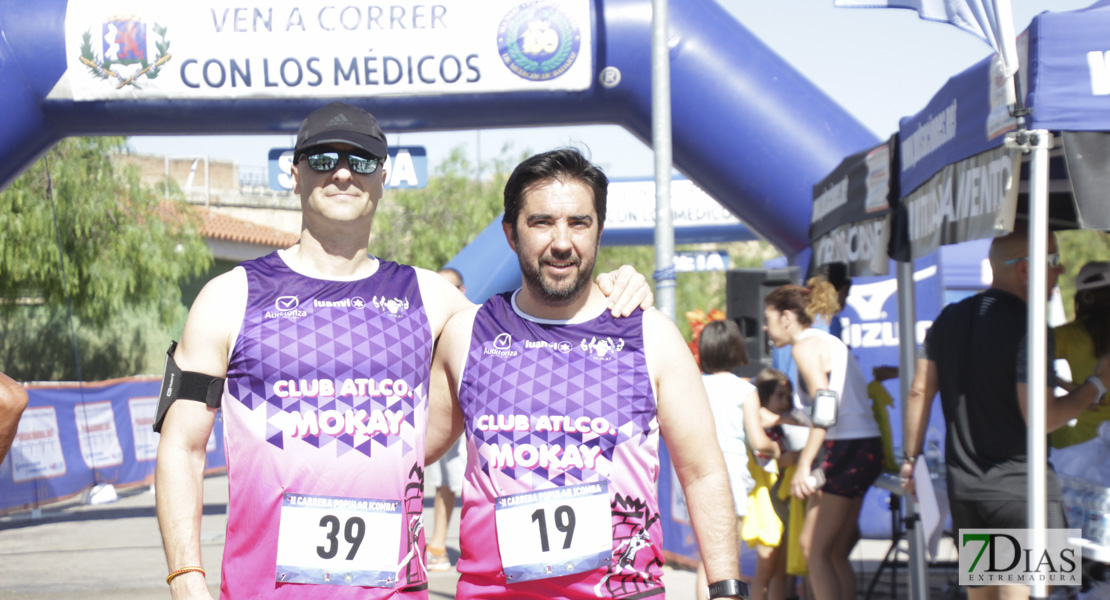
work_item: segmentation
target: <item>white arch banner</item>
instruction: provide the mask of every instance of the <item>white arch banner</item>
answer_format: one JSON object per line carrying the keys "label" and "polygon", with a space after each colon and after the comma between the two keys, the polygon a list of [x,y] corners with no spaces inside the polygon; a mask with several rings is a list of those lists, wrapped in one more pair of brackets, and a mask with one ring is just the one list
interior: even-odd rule
{"label": "white arch banner", "polygon": [[556,90],[584,91],[591,85],[593,39],[590,0],[482,0],[480,7],[470,0],[441,0],[437,4],[413,0],[390,0],[389,4],[263,0],[174,2],[70,0],[65,23],[67,71],[50,98],[79,100],[353,97]]}

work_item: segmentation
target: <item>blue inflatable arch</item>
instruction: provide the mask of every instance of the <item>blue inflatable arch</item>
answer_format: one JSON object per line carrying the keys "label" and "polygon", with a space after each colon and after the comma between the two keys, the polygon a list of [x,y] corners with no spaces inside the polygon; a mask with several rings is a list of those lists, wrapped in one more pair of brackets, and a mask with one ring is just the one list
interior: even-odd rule
{"label": "blue inflatable arch", "polygon": [[[650,146],[651,132],[651,2],[647,0],[594,0],[589,6],[588,46],[577,48],[578,55],[592,59],[589,87],[572,91],[549,89],[482,90],[474,93],[265,98],[258,95],[233,99],[144,98],[139,88],[130,99],[75,99],[67,94],[67,77],[89,76],[72,65],[76,57],[72,34],[66,34],[66,16],[90,3],[42,0],[0,3],[0,189],[64,136],[87,135],[217,134],[287,134],[295,132],[306,113],[334,98],[359,105],[376,115],[386,131],[398,132],[572,124],[619,124]],[[784,253],[792,255],[807,247],[812,185],[837,165],[843,156],[878,142],[863,126],[751,34],[713,0],[681,0],[670,9],[673,152],[676,167]],[[220,30],[257,27],[257,15],[211,0],[202,7]],[[175,55],[163,67],[161,77],[199,80],[204,60]],[[430,23],[436,10],[465,12],[462,0],[443,0],[422,17],[421,26]],[[172,24],[164,39],[179,40],[188,26]],[[320,12],[334,30],[347,14]],[[95,43],[81,56],[93,56],[92,71],[102,68]],[[421,49],[389,48],[390,53],[420,57]],[[489,19],[509,24],[514,13],[501,10]],[[494,73],[488,66],[481,72],[465,70],[469,79]],[[144,33],[152,49],[157,29],[148,26]],[[498,45],[490,39],[490,53],[497,57]],[[521,1],[518,11],[536,5]]]}

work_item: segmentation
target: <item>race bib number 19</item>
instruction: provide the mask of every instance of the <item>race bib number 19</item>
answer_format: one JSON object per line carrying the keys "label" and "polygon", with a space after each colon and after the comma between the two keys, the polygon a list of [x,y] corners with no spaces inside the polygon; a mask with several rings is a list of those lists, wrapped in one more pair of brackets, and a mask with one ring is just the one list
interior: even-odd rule
{"label": "race bib number 19", "polygon": [[592,570],[606,564],[612,556],[612,522],[607,481],[504,496],[497,499],[495,518],[503,570],[508,583],[563,576]]}
{"label": "race bib number 19", "polygon": [[392,587],[396,584],[402,524],[401,506],[399,501],[332,497],[285,493],[283,497],[278,540],[276,581],[282,583],[316,584],[379,587]]}

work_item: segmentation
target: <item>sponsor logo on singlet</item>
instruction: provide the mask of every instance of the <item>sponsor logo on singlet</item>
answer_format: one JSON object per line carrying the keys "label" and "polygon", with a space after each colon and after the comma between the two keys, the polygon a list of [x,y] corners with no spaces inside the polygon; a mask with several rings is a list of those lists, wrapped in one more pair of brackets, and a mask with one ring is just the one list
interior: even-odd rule
{"label": "sponsor logo on singlet", "polygon": [[281,296],[276,299],[274,305],[274,311],[266,311],[263,317],[267,319],[282,318],[295,318],[307,316],[307,312],[299,309],[299,298],[295,295],[291,296]]}
{"label": "sponsor logo on singlet", "polygon": [[399,317],[404,316],[410,305],[407,298],[396,298],[398,297],[388,298],[384,295],[380,297],[376,296],[372,297],[372,305],[379,310],[382,314],[392,317]]}
{"label": "sponsor logo on singlet", "polygon": [[352,297],[339,300],[325,300],[313,299],[313,307],[320,308],[355,308],[360,309],[364,308],[366,304],[363,298],[359,297]]}
{"label": "sponsor logo on singlet", "polygon": [[517,351],[511,350],[512,342],[512,336],[507,333],[501,333],[495,337],[492,343],[492,348],[487,347],[483,349],[484,354],[505,357],[513,357],[519,354]]}
{"label": "sponsor logo on singlet", "polygon": [[544,341],[539,341],[525,340],[525,348],[530,349],[539,349],[546,348],[563,353],[568,353],[573,349],[573,345],[569,342],[565,341],[554,342]]}
{"label": "sponsor logo on singlet", "polygon": [[587,353],[591,357],[600,360],[611,360],[624,348],[625,344],[623,338],[619,338],[615,341],[611,338],[607,337],[603,339],[593,337],[588,341],[583,339],[580,344],[580,348]]}

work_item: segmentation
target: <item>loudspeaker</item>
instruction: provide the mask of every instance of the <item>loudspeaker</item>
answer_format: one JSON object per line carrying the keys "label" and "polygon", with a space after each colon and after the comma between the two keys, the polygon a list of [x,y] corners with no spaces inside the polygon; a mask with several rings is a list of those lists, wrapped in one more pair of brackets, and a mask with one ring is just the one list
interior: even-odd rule
{"label": "loudspeaker", "polygon": [[764,299],[773,290],[786,284],[800,284],[802,275],[799,267],[792,266],[779,269],[737,269],[729,270],[726,275],[726,316],[737,323],[744,338],[749,360],[749,364],[737,370],[736,374],[743,377],[752,377],[764,368],[772,365],[771,345],[764,330]]}

